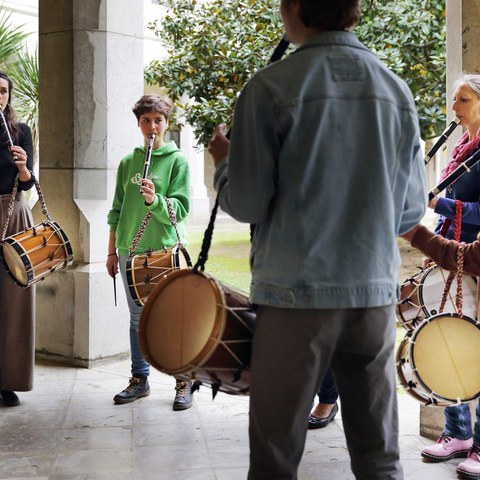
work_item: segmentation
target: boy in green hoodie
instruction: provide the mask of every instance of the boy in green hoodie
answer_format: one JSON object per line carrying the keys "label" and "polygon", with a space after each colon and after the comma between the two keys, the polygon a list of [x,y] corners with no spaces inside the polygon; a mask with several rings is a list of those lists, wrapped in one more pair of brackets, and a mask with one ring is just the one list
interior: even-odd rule
{"label": "boy in green hoodie", "polygon": [[[178,240],[170,219],[165,196],[169,199],[175,213],[178,228],[183,245],[185,234],[183,224],[189,212],[189,167],[186,159],[173,141],[165,143],[164,136],[173,104],[170,99],[156,95],[144,95],[134,104],[133,111],[144,139],[144,145],[135,149],[120,161],[117,173],[115,193],[111,209],[108,214],[107,221],[110,231],[106,267],[110,276],[114,277],[120,270],[126,294],[130,317],[131,377],[128,386],[113,398],[116,404],[127,403],[148,395],[150,391],[148,380],[150,366],[143,356],[139,344],[137,331],[142,309],[132,300],[126,277],[126,265],[130,248],[139,228],[147,213],[151,211],[151,218],[133,253],[137,255],[175,245]],[[184,410],[192,407],[191,383],[176,379],[176,394],[173,406],[173,410]],[[143,178],[147,149],[152,135],[155,135],[148,174]]]}

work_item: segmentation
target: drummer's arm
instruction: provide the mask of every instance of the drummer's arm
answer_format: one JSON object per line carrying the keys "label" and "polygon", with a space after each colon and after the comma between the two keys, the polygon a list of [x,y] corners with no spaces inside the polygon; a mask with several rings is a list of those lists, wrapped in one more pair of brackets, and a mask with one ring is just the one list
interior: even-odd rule
{"label": "drummer's arm", "polygon": [[422,226],[421,224],[417,224],[416,226],[409,231],[402,235],[400,237],[406,240],[410,243],[411,243],[412,239],[415,234]]}
{"label": "drummer's arm", "polygon": [[106,267],[108,273],[113,279],[118,272],[118,258],[116,250],[116,231],[112,229],[109,233],[108,251],[107,256]]}
{"label": "drummer's arm", "polygon": [[[457,271],[457,260],[458,242],[451,240],[446,240],[443,236],[435,234],[423,225],[418,225],[402,236],[413,246],[432,259],[438,265],[446,270],[453,271]],[[464,271],[470,275],[480,276],[480,241],[478,240],[465,246],[464,255]]]}

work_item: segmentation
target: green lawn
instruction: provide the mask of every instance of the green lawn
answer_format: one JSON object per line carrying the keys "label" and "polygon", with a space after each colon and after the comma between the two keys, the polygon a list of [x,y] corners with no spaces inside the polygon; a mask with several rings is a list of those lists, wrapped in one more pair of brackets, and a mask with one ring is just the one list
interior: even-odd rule
{"label": "green lawn", "polygon": [[[249,259],[250,243],[249,232],[244,229],[234,229],[239,231],[220,229],[214,231],[211,245],[207,261],[205,264],[205,272],[211,275],[221,282],[233,287],[238,290],[245,292],[249,291],[251,277],[249,266]],[[188,250],[190,254],[193,265],[197,262],[203,239],[204,231],[188,231]]]}

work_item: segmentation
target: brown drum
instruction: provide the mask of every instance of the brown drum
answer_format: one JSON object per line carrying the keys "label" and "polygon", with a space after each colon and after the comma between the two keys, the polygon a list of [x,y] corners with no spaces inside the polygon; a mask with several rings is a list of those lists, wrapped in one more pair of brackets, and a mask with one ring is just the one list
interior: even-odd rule
{"label": "brown drum", "polygon": [[67,236],[57,223],[50,221],[45,221],[29,229],[4,239],[2,251],[2,257],[10,275],[18,285],[27,288],[57,270],[69,267],[73,262],[73,252]]}
{"label": "brown drum", "polygon": [[172,248],[149,252],[131,257],[127,259],[126,268],[126,277],[130,293],[135,303],[139,306],[143,306],[149,294],[160,280],[167,274],[175,270],[192,267],[190,256],[184,247],[176,245]]}
{"label": "brown drum", "polygon": [[415,330],[407,332],[397,351],[396,362],[397,373],[399,381],[409,394],[425,405],[446,406],[470,401],[480,396],[480,362],[478,361],[480,349],[480,327],[479,323],[467,317],[460,317],[455,314],[439,314],[424,320]]}
{"label": "brown drum", "polygon": [[141,350],[148,362],[163,373],[177,376],[183,374],[212,387],[213,392],[220,391],[231,394],[248,394],[250,385],[250,376],[249,372],[252,338],[256,315],[244,294],[222,284],[206,273],[189,269],[174,271],[159,282],[148,298],[142,312],[138,330]]}
{"label": "brown drum", "polygon": [[[433,266],[428,269],[421,271],[417,275],[407,278],[401,287],[400,294],[400,299],[397,303],[396,308],[398,322],[407,330],[412,330],[427,318],[439,313],[439,309],[449,272],[444,270],[437,266]],[[462,278],[463,310],[463,314],[471,318],[476,319],[477,302],[476,299],[476,280],[472,277],[465,275]],[[455,298],[456,297],[457,287],[456,280],[451,285],[443,311],[446,313],[457,313]]]}

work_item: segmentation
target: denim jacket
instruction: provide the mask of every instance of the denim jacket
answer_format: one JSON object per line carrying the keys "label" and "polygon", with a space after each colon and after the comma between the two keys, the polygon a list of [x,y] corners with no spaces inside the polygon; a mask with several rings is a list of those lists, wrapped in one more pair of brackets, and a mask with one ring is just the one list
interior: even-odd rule
{"label": "denim jacket", "polygon": [[247,84],[239,97],[234,115],[229,156],[218,165],[214,180],[221,208],[239,221],[256,224],[251,249],[252,281],[250,295],[251,303],[287,308],[358,308],[388,305],[396,302],[398,291],[398,270],[400,259],[396,237],[409,230],[421,220],[425,212],[427,195],[417,116],[412,95],[405,83],[387,69],[352,33],[335,31],[315,35],[288,57],[257,72]]}

